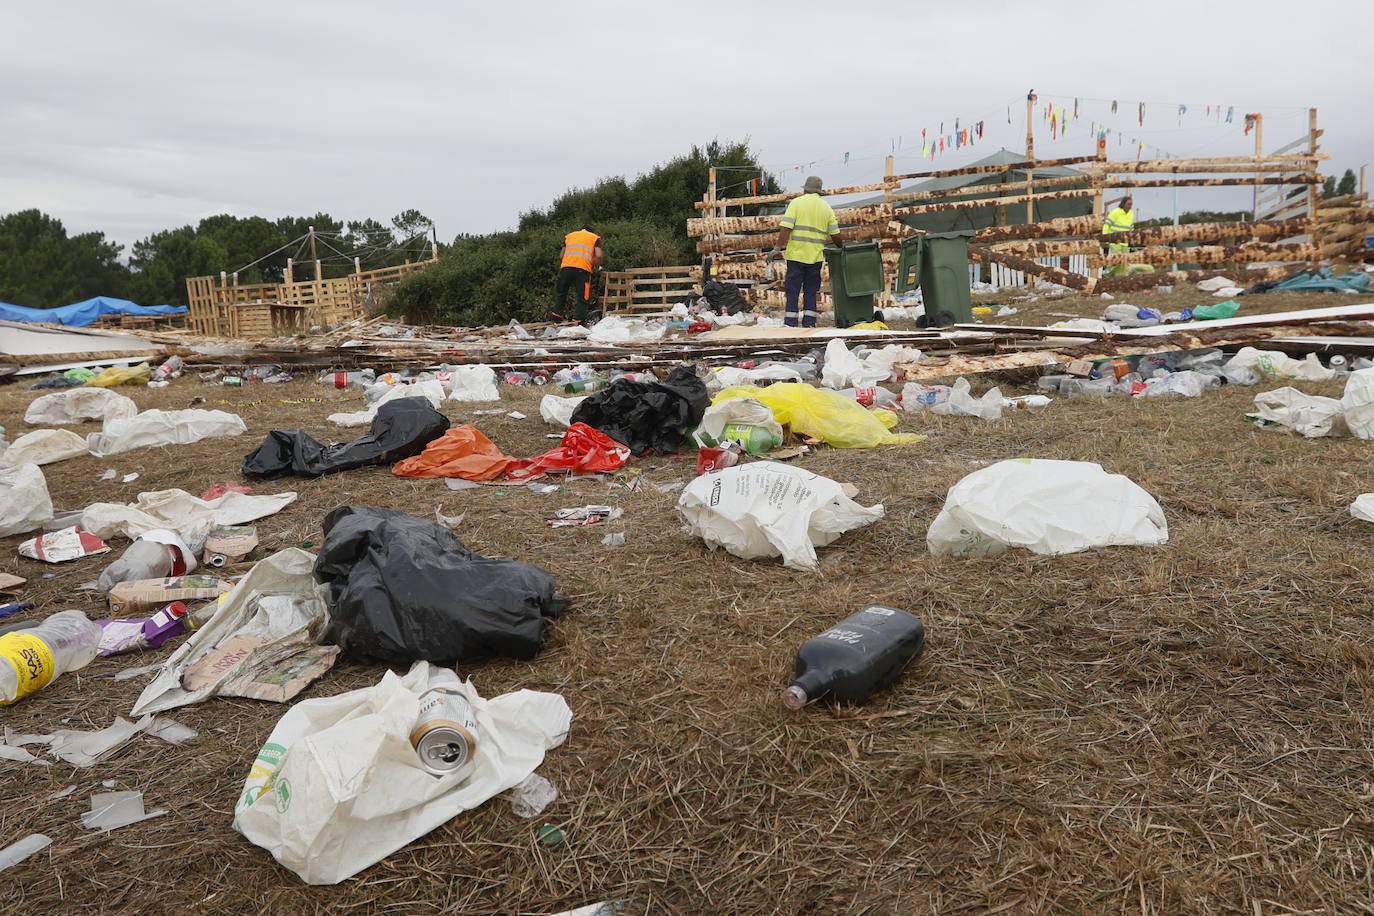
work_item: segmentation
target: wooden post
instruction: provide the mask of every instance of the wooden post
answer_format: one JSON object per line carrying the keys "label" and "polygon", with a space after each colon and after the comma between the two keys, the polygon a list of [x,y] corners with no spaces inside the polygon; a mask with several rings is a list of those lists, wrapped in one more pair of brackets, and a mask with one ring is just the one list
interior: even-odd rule
{"label": "wooden post", "polygon": [[[1034,163],[1034,147],[1033,126],[1034,104],[1037,98],[1035,92],[1030,92],[1027,97],[1026,110],[1026,159],[1028,163]],[[1026,168],[1026,216],[1025,223],[1034,223],[1033,176],[1033,164],[1029,164]]]}
{"label": "wooden post", "polygon": [[[1263,119],[1262,114],[1256,112],[1254,129],[1255,135],[1255,157],[1257,165],[1263,160]],[[1258,219],[1259,186],[1256,186],[1253,191],[1252,206],[1252,219]]]}
{"label": "wooden post", "polygon": [[355,256],[354,260],[355,274],[361,274],[361,261],[360,257]]}
{"label": "wooden post", "polygon": [[[893,177],[895,173],[895,158],[890,154],[885,160],[884,186],[884,200],[890,206],[897,183]],[[884,286],[879,305],[885,305],[890,304],[892,299],[892,290],[894,275],[884,270]]]}
{"label": "wooden post", "polygon": [[[1106,142],[1105,137],[1095,138],[1095,151],[1097,163],[1093,173],[1093,184],[1095,191],[1093,203],[1093,218],[1099,229],[1104,221],[1105,212],[1104,203],[1104,190],[1106,181],[1105,164],[1107,159]],[[1095,281],[1101,277],[1101,269],[1093,266],[1090,270],[1090,277]]]}
{"label": "wooden post", "polygon": [[[1309,153],[1315,155],[1318,149],[1317,108],[1309,108]],[[1315,218],[1321,189],[1314,183],[1308,186],[1308,218]],[[1309,170],[1313,176],[1317,177],[1316,163],[1315,161],[1309,165]],[[1309,236],[1309,241],[1316,245],[1318,241],[1314,230],[1313,234]]]}
{"label": "wooden post", "polygon": [[294,272],[294,263],[292,258],[288,258],[286,264],[284,275],[284,284],[290,284],[294,282],[293,274]]}

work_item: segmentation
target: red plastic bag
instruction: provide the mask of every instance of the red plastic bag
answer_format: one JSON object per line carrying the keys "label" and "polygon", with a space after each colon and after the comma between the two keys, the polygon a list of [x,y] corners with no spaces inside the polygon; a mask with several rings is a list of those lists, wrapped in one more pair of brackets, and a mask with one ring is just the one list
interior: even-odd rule
{"label": "red plastic bag", "polygon": [[455,477],[475,481],[490,481],[500,476],[515,459],[505,454],[487,437],[471,424],[450,429],[442,436],[431,441],[421,454],[404,460],[393,466],[392,471],[397,476],[420,477]]}
{"label": "red plastic bag", "polygon": [[617,470],[627,462],[631,455],[630,449],[598,430],[583,423],[575,423],[565,431],[560,446],[534,458],[513,463],[506,470],[506,477],[517,480],[527,479],[546,473],[596,473]]}
{"label": "red plastic bag", "polygon": [[214,485],[201,494],[201,500],[210,501],[223,496],[231,492],[246,494],[251,493],[252,488],[247,486],[239,485],[229,481]]}

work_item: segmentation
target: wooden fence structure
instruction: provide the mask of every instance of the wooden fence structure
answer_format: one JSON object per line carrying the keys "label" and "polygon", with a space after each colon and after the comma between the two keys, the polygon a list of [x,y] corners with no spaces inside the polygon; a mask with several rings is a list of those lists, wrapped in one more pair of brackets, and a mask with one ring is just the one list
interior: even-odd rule
{"label": "wooden fence structure", "polygon": [[340,277],[324,278],[320,260],[312,261],[314,278],[297,280],[295,274],[297,265],[288,259],[283,283],[240,285],[237,273],[187,278],[190,326],[195,333],[209,336],[261,338],[299,333],[318,327],[329,327],[362,317],[369,311],[379,311],[390,298],[396,281],[407,275],[423,270],[437,262],[437,245],[428,260],[363,271],[356,260],[353,273]]}
{"label": "wooden fence structure", "polygon": [[601,299],[601,307],[604,313],[638,313],[667,311],[673,305],[683,301],[700,288],[701,269],[698,265],[688,266],[648,267],[612,272],[603,272],[605,286]]}
{"label": "wooden fence structure", "polygon": [[[1084,292],[1141,289],[1161,283],[1194,281],[1223,273],[1239,281],[1284,277],[1294,266],[1336,257],[1359,257],[1374,218],[1365,192],[1322,201],[1318,164],[1329,157],[1320,151],[1316,109],[1310,109],[1307,134],[1272,153],[1264,153],[1262,116],[1255,120],[1254,154],[1180,159],[1109,161],[1105,140],[1097,139],[1094,155],[1042,160],[1034,156],[1033,96],[1027,99],[1027,141],[1024,161],[896,175],[890,156],[881,182],[822,190],[825,197],[882,191],[884,202],[835,210],[844,241],[879,240],[891,290],[901,240],[921,232],[900,221],[901,217],[995,206],[1000,213],[1025,211],[1025,223],[1000,223],[977,230],[970,241],[970,258],[987,266],[985,275],[1033,278]],[[757,284],[749,294],[756,303],[771,304],[780,300],[776,285],[764,286],[766,252],[775,244],[781,216],[728,216],[728,208],[784,203],[799,194],[789,193],[727,198],[718,197],[715,170],[711,170],[706,194],[695,206],[702,216],[687,220],[687,235],[698,238],[697,251],[711,257],[716,279]],[[1249,186],[1254,189],[1253,220],[1158,226],[1105,235],[1101,231],[1106,207],[1135,188],[1183,188]],[[1000,182],[926,191],[899,190],[901,181],[1003,173]],[[1074,198],[1088,199],[1092,212],[1083,216],[1034,221],[1036,203]],[[1075,166],[1079,175],[1036,179],[1034,171],[1055,166]],[[1128,253],[1110,253],[1107,242],[1130,244]],[[1199,265],[1193,270],[1177,270],[1179,263]],[[1011,172],[1024,172],[1025,180],[1011,180]]]}

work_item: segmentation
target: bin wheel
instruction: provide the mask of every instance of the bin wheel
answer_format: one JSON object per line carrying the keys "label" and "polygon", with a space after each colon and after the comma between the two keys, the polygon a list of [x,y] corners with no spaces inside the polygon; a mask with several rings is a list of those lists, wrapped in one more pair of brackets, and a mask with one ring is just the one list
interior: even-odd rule
{"label": "bin wheel", "polygon": [[929,327],[929,321],[926,315],[922,314],[915,319],[915,321],[917,328],[922,329]]}
{"label": "bin wheel", "polygon": [[951,311],[939,311],[936,316],[936,325],[943,327],[948,327],[956,324],[956,317]]}

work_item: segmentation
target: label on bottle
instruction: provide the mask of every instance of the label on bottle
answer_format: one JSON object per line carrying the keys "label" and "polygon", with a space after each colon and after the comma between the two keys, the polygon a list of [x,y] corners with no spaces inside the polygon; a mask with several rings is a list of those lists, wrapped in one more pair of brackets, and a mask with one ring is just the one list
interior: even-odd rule
{"label": "label on bottle", "polygon": [[51,681],[55,668],[55,661],[51,650],[39,637],[19,631],[0,636],[0,657],[8,661],[15,669],[17,681],[17,691],[13,700],[0,701],[0,705],[6,705],[40,690]]}
{"label": "label on bottle", "polygon": [[894,609],[877,606],[871,606],[863,610],[867,613],[885,617],[890,617],[895,613]]}

